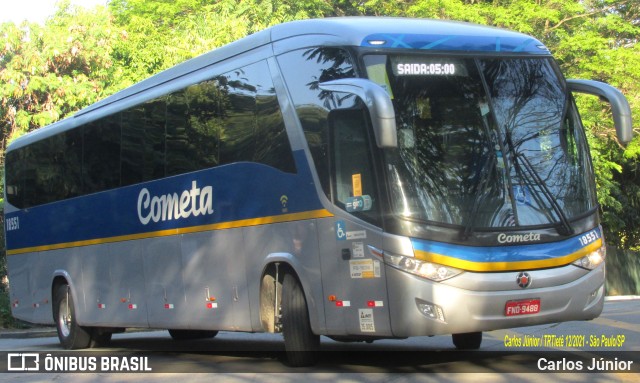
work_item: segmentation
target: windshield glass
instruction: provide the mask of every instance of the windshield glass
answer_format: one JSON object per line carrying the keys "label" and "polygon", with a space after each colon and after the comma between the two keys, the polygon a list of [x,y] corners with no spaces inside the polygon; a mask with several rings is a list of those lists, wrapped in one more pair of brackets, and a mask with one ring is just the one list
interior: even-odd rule
{"label": "windshield glass", "polygon": [[385,150],[385,162],[394,212],[404,218],[474,228],[496,228],[547,225],[554,225],[584,214],[595,208],[593,177],[586,144],[573,101],[567,94],[551,60],[547,58],[490,58],[486,59],[416,55],[366,55],[365,62],[369,78],[386,88],[395,106],[398,131],[398,149]]}

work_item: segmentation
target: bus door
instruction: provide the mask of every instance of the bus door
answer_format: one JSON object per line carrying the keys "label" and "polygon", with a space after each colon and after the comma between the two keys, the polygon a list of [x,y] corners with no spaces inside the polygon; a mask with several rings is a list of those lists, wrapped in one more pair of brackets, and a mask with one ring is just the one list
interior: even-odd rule
{"label": "bus door", "polygon": [[319,228],[323,238],[320,242],[323,284],[325,295],[325,314],[328,333],[337,335],[380,336],[391,335],[383,260],[381,255],[382,230],[378,228],[380,220],[380,209],[369,136],[367,132],[367,120],[362,109],[332,110],[329,115],[329,139],[331,186],[331,197],[333,204],[342,210],[334,218],[320,221]]}

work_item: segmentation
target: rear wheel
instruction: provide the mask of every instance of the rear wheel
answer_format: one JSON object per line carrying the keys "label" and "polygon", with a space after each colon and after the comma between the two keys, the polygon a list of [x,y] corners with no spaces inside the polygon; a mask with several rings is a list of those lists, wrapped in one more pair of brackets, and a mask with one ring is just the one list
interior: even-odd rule
{"label": "rear wheel", "polygon": [[55,290],[54,295],[54,299],[53,314],[56,325],[58,335],[60,342],[65,349],[80,349],[89,347],[91,344],[91,330],[77,324],[73,300],[70,288],[67,284],[57,286]]}
{"label": "rear wheel", "polygon": [[283,282],[282,293],[283,293],[281,306],[282,312],[282,331],[284,338],[286,355],[288,364],[293,367],[310,366],[317,362],[320,345],[320,337],[312,332],[310,324],[308,307],[306,301],[303,290],[295,276],[291,274],[285,274]]}
{"label": "rear wheel", "polygon": [[472,332],[470,333],[452,334],[452,339],[454,344],[457,349],[462,350],[475,350],[479,349],[482,341],[482,332]]}
{"label": "rear wheel", "polygon": [[202,339],[214,338],[218,333],[218,331],[210,330],[184,330],[170,329],[168,331],[172,339],[179,341],[191,340]]}

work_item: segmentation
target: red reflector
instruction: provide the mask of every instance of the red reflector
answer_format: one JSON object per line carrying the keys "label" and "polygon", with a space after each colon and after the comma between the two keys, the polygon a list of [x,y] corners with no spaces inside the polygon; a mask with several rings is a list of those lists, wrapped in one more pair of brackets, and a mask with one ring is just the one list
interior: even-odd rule
{"label": "red reflector", "polygon": [[335,303],[337,307],[343,307],[344,303],[343,305],[343,301],[336,301]]}
{"label": "red reflector", "polygon": [[375,301],[368,301],[367,304],[368,307],[375,307]]}

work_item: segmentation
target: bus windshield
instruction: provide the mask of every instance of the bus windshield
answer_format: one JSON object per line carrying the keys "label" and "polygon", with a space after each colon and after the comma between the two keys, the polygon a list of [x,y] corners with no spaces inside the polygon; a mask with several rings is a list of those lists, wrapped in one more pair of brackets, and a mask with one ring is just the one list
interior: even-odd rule
{"label": "bus windshield", "polygon": [[393,100],[398,127],[398,149],[385,149],[385,161],[393,212],[405,219],[440,224],[461,226],[469,230],[563,225],[567,233],[571,232],[570,221],[593,210],[596,206],[592,170],[586,141],[573,100],[560,79],[554,63],[551,58],[475,58],[417,55],[376,55],[364,56],[368,77],[385,88]]}

